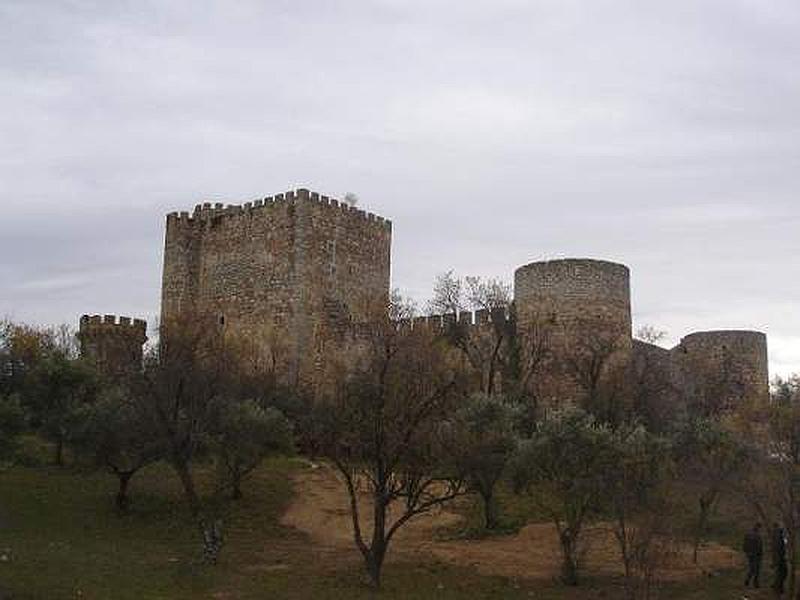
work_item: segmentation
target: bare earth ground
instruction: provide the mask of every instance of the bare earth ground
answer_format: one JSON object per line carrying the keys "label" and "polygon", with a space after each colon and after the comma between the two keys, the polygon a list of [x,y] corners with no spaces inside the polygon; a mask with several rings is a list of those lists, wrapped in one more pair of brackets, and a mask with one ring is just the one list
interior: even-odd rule
{"label": "bare earth ground", "polygon": [[[436,530],[458,524],[464,518],[451,512],[439,511],[433,514],[421,516],[404,526],[393,539],[388,560],[408,560],[427,552],[445,563],[474,569],[481,574],[541,580],[558,577],[560,562],[560,550],[554,525],[545,523],[529,524],[516,534],[477,540],[435,540]],[[354,547],[349,504],[344,486],[333,469],[324,465],[293,475],[294,499],[280,521],[284,525],[293,527],[309,535],[318,547],[321,555],[358,558]],[[690,547],[677,544],[675,556],[660,574],[660,579],[673,581],[691,579],[710,572],[740,567],[740,559],[737,552],[726,546],[713,543],[703,546],[699,565],[692,565]],[[616,575],[622,573],[618,547],[608,527],[598,524],[584,529],[586,543],[585,571],[597,575]],[[366,538],[369,534],[367,523],[371,507],[365,497],[360,505]]]}

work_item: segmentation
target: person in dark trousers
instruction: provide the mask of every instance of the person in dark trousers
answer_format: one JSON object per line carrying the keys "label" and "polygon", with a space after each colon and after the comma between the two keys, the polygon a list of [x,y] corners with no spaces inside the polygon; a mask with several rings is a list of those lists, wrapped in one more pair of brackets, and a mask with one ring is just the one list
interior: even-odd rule
{"label": "person in dark trousers", "polygon": [[770,535],[770,540],[771,560],[774,573],[774,577],[772,587],[777,597],[781,597],[784,592],[784,586],[788,573],[788,569],[786,549],[786,537],[784,529],[780,527],[779,523],[774,523]]}
{"label": "person in dark trousers", "polygon": [[761,533],[761,523],[756,523],[752,529],[745,534],[742,548],[747,559],[748,567],[747,575],[744,583],[745,587],[749,586],[752,581],[754,587],[758,589],[761,564],[763,555],[763,543]]}

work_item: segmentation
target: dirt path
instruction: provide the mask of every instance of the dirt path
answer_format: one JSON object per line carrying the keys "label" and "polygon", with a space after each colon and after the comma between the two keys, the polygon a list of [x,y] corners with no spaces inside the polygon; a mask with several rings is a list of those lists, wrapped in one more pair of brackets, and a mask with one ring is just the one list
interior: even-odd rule
{"label": "dirt path", "polygon": [[[460,523],[463,517],[446,511],[440,511],[434,514],[422,516],[403,527],[393,539],[390,560],[407,560],[422,552],[429,553],[446,563],[473,568],[482,574],[542,580],[557,577],[560,564],[560,552],[555,528],[549,524],[530,524],[514,535],[478,540],[437,541],[433,538],[435,530]],[[333,470],[324,466],[303,471],[294,476],[295,498],[282,519],[282,523],[302,531],[310,536],[314,542],[327,550],[355,555],[351,520],[345,488]],[[675,556],[661,575],[662,579],[677,580],[698,577],[707,572],[738,567],[740,562],[738,554],[730,548],[716,544],[709,544],[702,550],[700,566],[692,565],[688,546],[679,546]],[[586,571],[595,574],[609,575],[622,573],[617,546],[610,530],[601,524],[586,528],[584,534],[587,545],[585,564]],[[362,514],[362,525],[368,534],[368,519]]]}

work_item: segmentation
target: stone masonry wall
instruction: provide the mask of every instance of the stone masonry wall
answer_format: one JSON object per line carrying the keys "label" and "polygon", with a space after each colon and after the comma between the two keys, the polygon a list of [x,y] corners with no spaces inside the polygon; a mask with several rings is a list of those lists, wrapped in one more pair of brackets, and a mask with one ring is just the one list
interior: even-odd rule
{"label": "stone masonry wall", "polygon": [[[372,309],[385,306],[390,286],[391,222],[308,190],[302,189],[239,205],[201,204],[192,211],[167,214],[162,295],[162,324],[183,316],[210,317],[224,331],[258,340],[275,358],[290,381],[318,384],[328,371],[353,361],[345,350],[357,325],[368,320]],[[743,397],[764,398],[769,394],[765,336],[752,332],[717,332],[690,334],[672,351],[638,344],[635,354],[631,330],[630,272],[624,265],[591,259],[570,259],[531,263],[515,270],[513,317],[518,339],[535,326],[548,328],[551,354],[537,379],[537,395],[543,403],[580,402],[587,392],[574,367],[593,353],[606,353],[604,379],[624,377],[626,386],[636,386],[643,364],[657,363],[658,386],[668,380],[670,397],[710,398],[715,387],[724,384],[727,403]],[[491,331],[492,316],[484,311],[460,314],[457,320],[478,334]],[[114,337],[86,334],[86,351],[97,355],[116,354]],[[455,315],[422,317],[408,324],[445,330]]]}
{"label": "stone masonry wall", "polygon": [[143,345],[146,341],[146,322],[139,319],[132,320],[127,317],[117,317],[113,315],[83,315],[80,319],[78,336],[83,357],[95,363],[102,374],[114,377],[134,372],[142,367]]}
{"label": "stone masonry wall", "polygon": [[514,299],[518,326],[523,334],[526,326],[546,323],[550,331],[550,358],[543,367],[540,383],[541,400],[547,404],[556,404],[564,401],[579,403],[586,397],[586,385],[582,384],[576,370],[583,367],[593,356],[602,357],[605,365],[603,378],[609,381],[627,370],[630,365],[632,345],[629,270],[624,265],[603,261],[584,259],[568,259],[532,263],[516,269],[514,283]]}
{"label": "stone masonry wall", "polygon": [[710,331],[693,333],[683,338],[678,346],[671,351],[673,361],[684,374],[690,400],[713,410],[723,410],[735,407],[745,401],[766,402],[769,397],[769,385],[767,339],[763,333],[750,331]]}
{"label": "stone masonry wall", "polygon": [[385,303],[389,293],[391,230],[390,221],[304,189],[300,189],[242,205],[228,206],[206,204],[197,206],[193,213],[172,213],[167,216],[162,297],[162,323],[189,314],[211,316],[227,331],[262,340],[288,369],[291,379],[311,384],[323,365],[323,356],[334,351],[349,323],[366,319],[370,305]]}

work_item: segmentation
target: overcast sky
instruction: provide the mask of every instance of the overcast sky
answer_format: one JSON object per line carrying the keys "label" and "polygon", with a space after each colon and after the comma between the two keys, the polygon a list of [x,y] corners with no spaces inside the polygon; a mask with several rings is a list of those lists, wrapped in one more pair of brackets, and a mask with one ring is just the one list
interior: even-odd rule
{"label": "overcast sky", "polygon": [[560,0],[192,1],[153,2],[1,0],[0,17],[0,315],[41,323],[72,322],[83,312],[127,314],[155,320],[159,304],[164,214],[203,201],[239,203],[302,186],[333,196],[355,191],[362,207],[394,220],[393,285],[423,301],[436,274],[446,270],[512,280],[515,267],[542,258],[597,256],[631,266],[635,322],[667,329],[671,343],[695,329],[752,328],[768,332],[773,374],[800,371],[800,4],[795,0]]}

